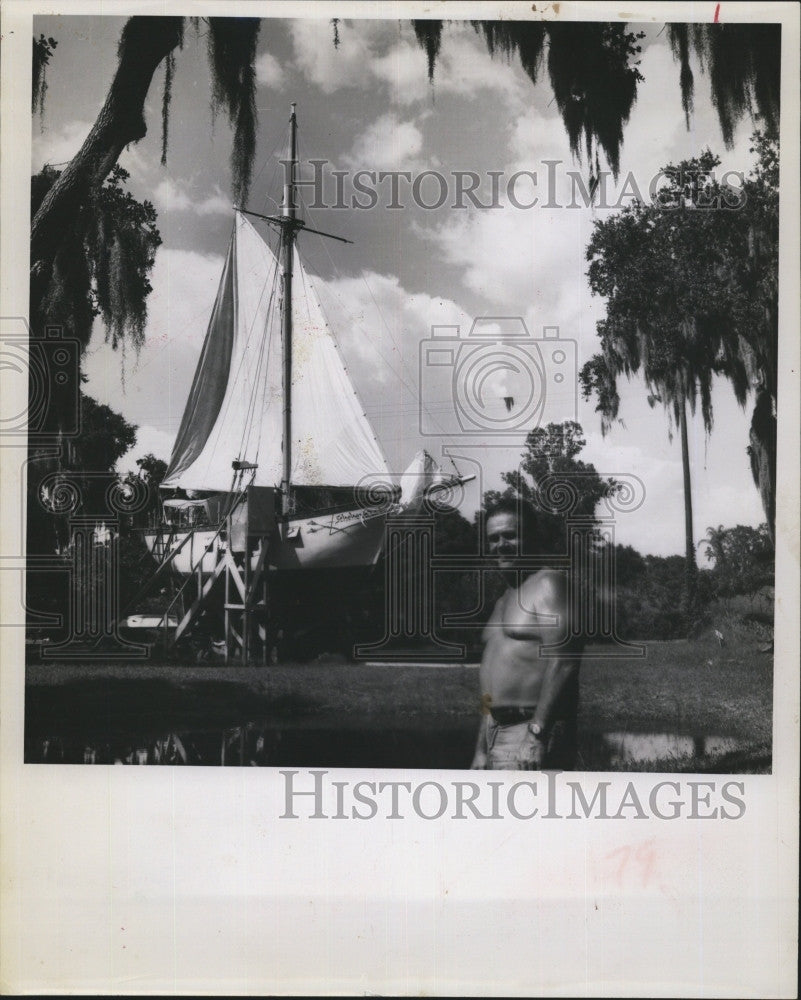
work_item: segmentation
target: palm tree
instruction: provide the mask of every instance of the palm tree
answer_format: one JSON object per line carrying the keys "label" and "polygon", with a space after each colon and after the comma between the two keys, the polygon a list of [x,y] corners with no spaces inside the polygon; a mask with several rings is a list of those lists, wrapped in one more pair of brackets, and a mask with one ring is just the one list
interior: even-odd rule
{"label": "palm tree", "polygon": [[707,553],[714,558],[716,568],[722,567],[726,562],[726,557],[724,543],[727,531],[722,524],[716,528],[709,526],[707,528],[707,534],[699,541],[698,545],[705,544],[708,546]]}

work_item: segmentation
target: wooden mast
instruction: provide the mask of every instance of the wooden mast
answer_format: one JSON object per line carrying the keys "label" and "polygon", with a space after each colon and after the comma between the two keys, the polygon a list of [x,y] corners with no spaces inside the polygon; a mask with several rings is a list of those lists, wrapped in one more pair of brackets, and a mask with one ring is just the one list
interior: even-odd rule
{"label": "wooden mast", "polygon": [[291,103],[289,159],[282,206],[281,249],[283,276],[283,320],[282,327],[283,349],[283,467],[281,487],[282,493],[282,512],[285,516],[291,513],[290,483],[292,456],[291,417],[292,391],[292,301],[293,247],[297,223],[295,197],[295,177],[297,158],[296,122],[295,103]]}

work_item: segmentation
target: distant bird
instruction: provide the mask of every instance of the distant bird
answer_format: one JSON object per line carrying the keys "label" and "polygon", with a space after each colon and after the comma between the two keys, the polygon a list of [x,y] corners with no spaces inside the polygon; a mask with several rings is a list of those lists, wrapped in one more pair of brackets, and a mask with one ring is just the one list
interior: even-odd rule
{"label": "distant bird", "polygon": [[721,647],[725,644],[725,640],[723,634],[717,629],[713,629],[714,633],[716,639],[717,639],[718,643]]}

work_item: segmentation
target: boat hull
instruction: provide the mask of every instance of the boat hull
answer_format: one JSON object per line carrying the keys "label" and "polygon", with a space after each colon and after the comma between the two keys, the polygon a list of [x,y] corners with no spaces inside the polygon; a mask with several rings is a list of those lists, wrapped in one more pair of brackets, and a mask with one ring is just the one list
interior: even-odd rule
{"label": "boat hull", "polygon": [[[267,544],[266,566],[272,570],[339,568],[374,565],[384,543],[387,510],[354,509],[300,518],[292,518],[271,535],[251,538],[251,564],[254,569],[260,560],[262,545]],[[204,577],[212,573],[219,557],[219,552],[229,544],[215,527],[189,529],[145,530],[143,534],[147,548],[160,563],[174,553],[170,567],[179,577],[196,573]]]}

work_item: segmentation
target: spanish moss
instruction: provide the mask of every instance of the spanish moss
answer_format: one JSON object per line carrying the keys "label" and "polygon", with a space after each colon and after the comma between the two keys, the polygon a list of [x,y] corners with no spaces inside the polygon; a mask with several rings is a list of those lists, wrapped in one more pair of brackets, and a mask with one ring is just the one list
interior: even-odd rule
{"label": "spanish moss", "polygon": [[548,71],[555,98],[568,134],[571,150],[580,159],[582,142],[589,162],[593,160],[598,147],[602,148],[614,176],[618,175],[623,132],[636,99],[638,84],[644,79],[637,68],[642,35],[629,32],[625,24],[586,23],[556,23],[548,25]]}
{"label": "spanish moss", "polygon": [[671,177],[672,204],[661,207],[634,203],[609,219],[596,222],[587,251],[589,288],[606,300],[606,317],[597,324],[599,351],[581,369],[580,380],[585,398],[595,397],[604,434],[619,416],[618,378],[642,375],[651,405],[660,402],[667,411],[670,432],[684,417],[685,406],[700,413],[707,435],[713,427],[712,385],[717,375],[727,379],[741,408],[751,395],[756,401],[750,446],[769,528],[773,532],[775,493],[775,414],[777,387],[778,305],[778,146],[765,130],[751,137],[759,163],[744,180],[740,210],[711,212],[703,209],[734,193],[712,178],[720,160],[711,153],[664,169]]}
{"label": "spanish moss", "polygon": [[231,162],[234,197],[240,204],[246,203],[256,145],[256,106],[255,101],[256,79],[254,65],[260,22],[258,18],[209,18],[208,48],[212,78],[212,103],[215,108],[225,107],[234,132]]}
{"label": "spanish moss", "polygon": [[690,56],[689,25],[685,23],[668,24],[668,33],[669,43],[675,59],[680,62],[680,88],[686,126],[689,130],[691,116],[694,109],[694,76],[690,64]]}
{"label": "spanish moss", "polygon": [[427,56],[429,82],[433,83],[435,66],[441,45],[443,22],[439,20],[413,20],[412,25],[418,42],[425,51]]}
{"label": "spanish moss", "polygon": [[472,21],[472,26],[484,39],[489,53],[493,57],[497,51],[508,59],[516,52],[520,59],[522,67],[533,83],[537,82],[542,63],[546,36],[546,26],[544,22],[534,21]]}
{"label": "spanish moss", "polygon": [[718,115],[724,142],[731,149],[735,129],[745,115],[759,115],[766,130],[773,135],[778,133],[780,99],[781,26],[776,24],[713,24],[672,24],[667,26],[672,53],[681,65],[680,81],[683,105],[688,124],[693,102],[694,80],[690,64],[690,44],[697,54],[702,72],[709,74],[712,100]]}
{"label": "spanish moss", "polygon": [[51,37],[46,37],[41,33],[38,39],[33,38],[32,81],[32,113],[38,112],[41,118],[43,117],[45,96],[47,91],[46,69],[54,50],[57,46],[57,41]]}
{"label": "spanish moss", "polygon": [[161,241],[156,225],[156,213],[150,201],[139,203],[123,186],[129,174],[117,166],[102,190],[96,209],[95,243],[89,256],[94,262],[95,291],[97,306],[106,330],[106,339],[114,349],[129,343],[137,353],[143,344],[147,313],[147,298],[152,288],[148,278],[155,261],[155,253]]}
{"label": "spanish moss", "polygon": [[[100,316],[106,330],[106,340],[115,349],[131,346],[137,353],[143,344],[147,313],[146,299],[152,289],[149,278],[161,240],[156,224],[156,211],[149,202],[138,202],[125,187],[128,173],[116,164],[103,186],[81,209],[72,227],[64,234],[51,268],[41,300],[32,304],[32,320],[38,328],[55,321],[85,346],[91,337],[94,320]],[[59,177],[59,171],[46,167],[32,182],[33,209]]]}

